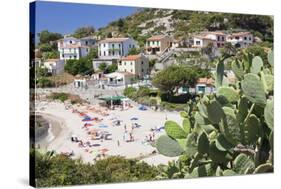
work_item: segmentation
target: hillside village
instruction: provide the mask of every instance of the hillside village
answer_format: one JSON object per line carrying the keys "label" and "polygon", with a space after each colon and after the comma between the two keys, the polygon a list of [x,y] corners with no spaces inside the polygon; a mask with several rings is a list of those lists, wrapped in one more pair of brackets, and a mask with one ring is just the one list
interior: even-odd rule
{"label": "hillside village", "polygon": [[[252,29],[234,28],[227,30],[222,26],[230,21],[223,14],[215,13],[201,13],[186,11],[147,9],[143,9],[130,16],[111,23],[106,27],[95,31],[90,27],[79,28],[82,32],[82,37],[77,34],[60,36],[61,38],[48,42],[56,53],[55,58],[48,58],[40,57],[40,48],[36,49],[37,55],[34,61],[41,69],[45,69],[47,75],[55,77],[66,73],[70,73],[72,79],[68,81],[60,81],[58,85],[70,83],[76,88],[87,88],[91,86],[99,89],[114,88],[122,91],[129,87],[137,88],[146,87],[157,90],[161,84],[152,81],[158,74],[172,66],[185,66],[191,69],[198,68],[206,72],[201,77],[197,76],[191,79],[197,81],[189,83],[185,81],[182,85],[175,88],[173,93],[177,95],[212,93],[216,91],[212,74],[215,68],[213,62],[224,57],[226,65],[237,52],[241,52],[253,48],[256,53],[260,53],[261,49],[269,48],[272,43],[258,32]],[[209,23],[211,25],[209,29],[199,27],[194,24],[192,19],[186,20],[188,18],[197,16],[197,14],[203,16],[210,14],[214,21]],[[235,77],[232,71],[226,71],[226,79],[231,83],[235,83]],[[46,87],[52,86],[51,81],[43,80],[41,86]],[[136,25],[136,31],[132,32],[132,27]],[[140,22],[147,17],[151,18],[143,22]],[[134,23],[131,28],[126,25]],[[137,32],[137,36],[134,36],[134,32]],[[257,46],[260,44],[266,47]],[[188,27],[194,27],[192,30]],[[67,76],[61,76],[62,79]],[[52,81],[57,85],[56,81]],[[185,22],[189,24],[183,24]]]}

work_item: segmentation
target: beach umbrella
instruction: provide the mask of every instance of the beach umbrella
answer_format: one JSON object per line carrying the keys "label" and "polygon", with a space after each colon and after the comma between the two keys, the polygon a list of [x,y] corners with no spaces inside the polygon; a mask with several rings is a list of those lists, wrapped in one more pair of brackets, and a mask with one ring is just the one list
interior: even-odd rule
{"label": "beach umbrella", "polygon": [[138,120],[138,118],[136,117],[132,117],[131,120]]}

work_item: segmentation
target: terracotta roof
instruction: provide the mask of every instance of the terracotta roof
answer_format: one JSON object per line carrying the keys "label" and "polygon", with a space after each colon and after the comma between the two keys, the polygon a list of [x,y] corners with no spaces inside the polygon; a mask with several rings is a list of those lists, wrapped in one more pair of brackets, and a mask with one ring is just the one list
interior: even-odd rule
{"label": "terracotta roof", "polygon": [[123,61],[134,61],[142,57],[140,56],[142,55],[129,55],[125,57],[122,57],[121,60]]}
{"label": "terracotta roof", "polygon": [[214,83],[214,80],[211,78],[200,78],[197,80],[197,84],[203,84],[210,85]]}
{"label": "terracotta roof", "polygon": [[151,41],[160,40],[166,37],[165,35],[155,35],[157,36],[153,36],[147,39],[147,41]]}
{"label": "terracotta roof", "polygon": [[229,36],[231,37],[235,37],[247,35],[251,34],[251,32],[236,32],[238,33],[233,33]]}
{"label": "terracotta roof", "polygon": [[122,42],[127,40],[130,38],[107,38],[98,42],[100,43],[104,43],[117,42]]}
{"label": "terracotta roof", "polygon": [[224,32],[220,31],[213,31],[209,32],[205,32],[205,34],[209,34],[220,35],[226,35]]}
{"label": "terracotta roof", "polygon": [[48,59],[44,62],[55,62],[61,60],[59,59]]}
{"label": "terracotta roof", "polygon": [[122,75],[134,76],[135,74],[128,72],[119,72],[121,71],[115,73],[117,73],[124,74]]}
{"label": "terracotta roof", "polygon": [[202,35],[197,35],[199,36],[193,36],[196,38],[207,40],[213,41],[217,41],[215,40]]}

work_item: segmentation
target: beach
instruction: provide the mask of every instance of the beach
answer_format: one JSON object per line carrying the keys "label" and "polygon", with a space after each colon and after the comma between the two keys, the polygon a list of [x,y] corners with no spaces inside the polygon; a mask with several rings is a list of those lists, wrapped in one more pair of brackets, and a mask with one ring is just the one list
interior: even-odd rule
{"label": "beach", "polygon": [[[40,146],[46,150],[53,150],[57,153],[72,154],[71,158],[81,158],[82,161],[87,162],[94,163],[95,159],[100,154],[107,156],[119,155],[128,158],[136,158],[144,161],[152,165],[165,164],[169,161],[178,159],[162,156],[164,155],[157,154],[156,149],[147,141],[150,137],[154,141],[160,136],[165,133],[163,127],[166,120],[172,120],[182,124],[182,119],[178,112],[160,112],[149,109],[145,111],[140,111],[136,105],[126,110],[121,111],[120,109],[106,111],[107,115],[92,112],[93,107],[99,110],[99,106],[81,105],[76,105],[69,107],[60,102],[37,102],[37,113],[43,116],[50,123],[49,136],[44,140]],[[93,131],[105,133],[108,135],[107,139],[93,140],[93,136],[88,133]],[[83,113],[90,117],[94,117],[100,120],[98,121],[83,121],[83,116],[76,112]],[[82,146],[70,139],[75,136],[85,144],[86,143],[91,146]],[[116,127],[115,121],[120,120],[120,125]],[[129,136],[133,136],[133,141],[128,141]],[[150,130],[156,128],[160,130],[153,132]],[[85,124],[90,126],[85,127]]]}

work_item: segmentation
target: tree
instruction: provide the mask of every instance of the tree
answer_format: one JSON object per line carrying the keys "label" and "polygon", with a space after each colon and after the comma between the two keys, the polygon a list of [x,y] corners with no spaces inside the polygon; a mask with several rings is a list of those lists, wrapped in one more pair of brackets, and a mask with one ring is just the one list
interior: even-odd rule
{"label": "tree", "polygon": [[135,48],[131,48],[128,53],[128,55],[138,55],[140,53],[140,49],[138,49],[134,47]]}
{"label": "tree", "polygon": [[212,43],[208,43],[207,46],[202,48],[201,50],[203,54],[207,55],[208,59],[212,61],[212,59],[213,61],[215,56],[214,51],[214,44]]}
{"label": "tree", "polygon": [[98,70],[105,71],[107,67],[107,64],[105,63],[101,63],[98,68],[100,69]]}
{"label": "tree", "polygon": [[95,31],[94,27],[90,26],[84,26],[86,27],[81,27],[75,30],[73,36],[73,37],[80,38],[81,38],[93,35],[95,32]]}
{"label": "tree", "polygon": [[87,57],[82,57],[78,60],[74,59],[68,60],[67,61],[64,68],[66,72],[67,72],[73,75],[81,74],[82,75],[89,74],[89,72],[93,71],[93,67],[91,59],[90,59]]}
{"label": "tree", "polygon": [[233,56],[237,53],[237,52],[236,48],[230,43],[228,42],[226,43],[225,43],[224,47],[221,51],[223,57],[227,58]]}
{"label": "tree", "polygon": [[117,22],[117,24],[119,32],[122,31],[122,30],[124,26],[124,19],[120,18]]}
{"label": "tree", "polygon": [[57,33],[49,32],[48,30],[44,30],[39,33],[38,34],[39,40],[39,44],[51,43],[49,42],[54,41],[55,41],[62,38],[63,36],[61,34]]}
{"label": "tree", "polygon": [[199,77],[206,77],[210,75],[208,71],[196,66],[190,67],[185,66],[181,65],[180,66],[174,65],[172,65],[160,72],[153,78],[152,83],[152,84],[160,89],[160,91],[164,93],[168,93],[169,96],[173,96],[177,91],[180,87],[189,86],[194,86],[196,82]]}
{"label": "tree", "polygon": [[115,72],[118,68],[117,64],[112,64],[107,67],[105,72],[107,73],[111,73]]}
{"label": "tree", "polygon": [[52,152],[48,152],[44,154],[37,151],[33,150],[30,155],[32,159],[35,159],[35,178],[37,181],[37,187],[50,187],[59,186],[74,185],[89,184],[110,183],[136,181],[146,181],[154,179],[159,173],[157,167],[148,165],[147,163],[133,159],[126,159],[122,157],[116,156],[111,156],[105,159],[97,160],[94,164],[84,163],[80,160],[75,160],[64,155],[57,155]]}

